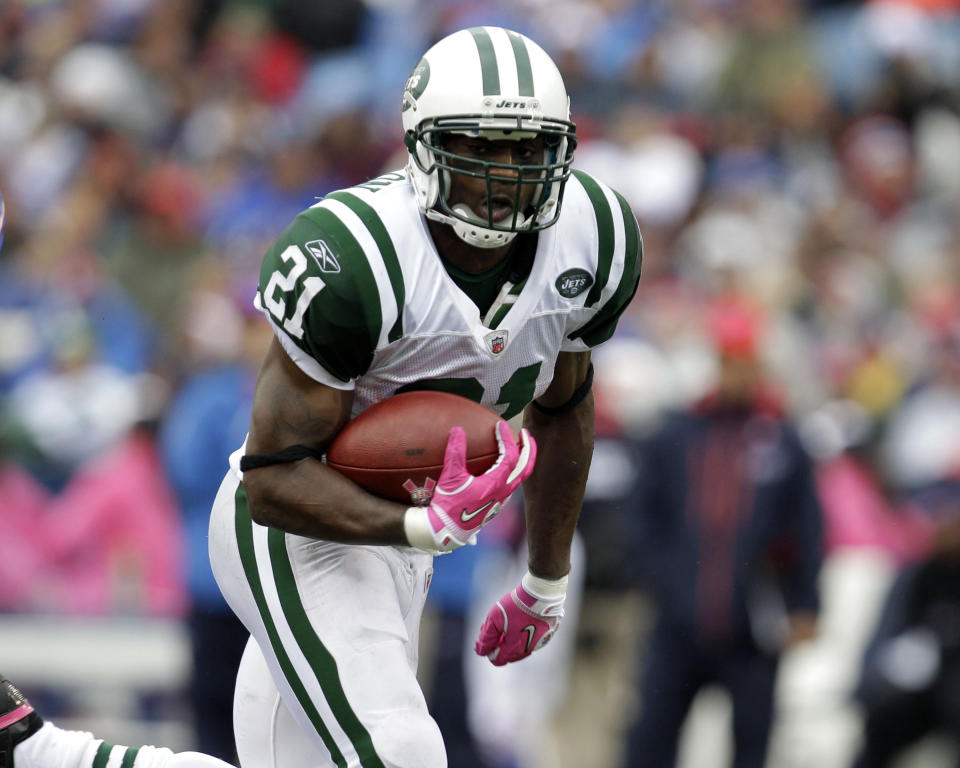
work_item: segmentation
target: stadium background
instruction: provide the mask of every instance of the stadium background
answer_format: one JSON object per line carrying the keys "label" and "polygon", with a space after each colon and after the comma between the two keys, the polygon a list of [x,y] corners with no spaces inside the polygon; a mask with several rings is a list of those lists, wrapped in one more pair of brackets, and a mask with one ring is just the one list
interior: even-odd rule
{"label": "stadium background", "polygon": [[[771,761],[778,766],[844,766],[858,737],[858,715],[847,699],[863,642],[890,577],[912,555],[901,515],[862,497],[901,498],[960,478],[960,8],[956,0],[647,0],[483,0],[343,0],[311,4],[287,0],[0,0],[0,185],[8,214],[0,268],[0,664],[62,724],[92,727],[117,742],[192,746],[193,725],[181,706],[189,670],[185,623],[188,604],[216,604],[205,568],[204,494],[242,430],[256,361],[267,337],[250,306],[260,255],[293,216],[317,197],[402,163],[399,91],[422,50],[448,31],[485,22],[525,31],[555,56],[566,78],[581,141],[575,163],[622,191],[638,216],[646,245],[641,287],[613,342],[597,356],[597,401],[608,429],[644,434],[664,408],[692,401],[709,386],[713,363],[703,308],[728,299],[750,306],[770,373],[824,471],[828,538],[821,639],[786,659]],[[617,563],[630,558],[598,526],[585,541],[591,560],[581,615],[565,693],[544,743],[553,765],[615,766],[623,714],[632,707],[634,649],[642,645],[647,609],[639,591],[617,579]],[[710,692],[700,702],[684,752],[691,766],[724,749],[722,698]],[[847,457],[871,455],[880,477],[858,490],[830,482]],[[916,765],[936,766],[944,748],[934,743]]]}

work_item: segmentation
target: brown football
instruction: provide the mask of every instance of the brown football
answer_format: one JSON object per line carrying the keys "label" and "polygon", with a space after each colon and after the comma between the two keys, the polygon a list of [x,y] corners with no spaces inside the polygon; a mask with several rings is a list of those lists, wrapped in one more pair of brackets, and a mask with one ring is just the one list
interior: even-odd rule
{"label": "brown football", "polygon": [[473,401],[461,396],[439,391],[411,391],[392,396],[367,408],[343,428],[328,449],[326,463],[374,495],[408,504],[426,504],[442,469],[445,449],[450,427],[463,426],[467,439],[467,469],[473,474],[482,473],[492,465],[499,453],[495,430],[500,415]]}

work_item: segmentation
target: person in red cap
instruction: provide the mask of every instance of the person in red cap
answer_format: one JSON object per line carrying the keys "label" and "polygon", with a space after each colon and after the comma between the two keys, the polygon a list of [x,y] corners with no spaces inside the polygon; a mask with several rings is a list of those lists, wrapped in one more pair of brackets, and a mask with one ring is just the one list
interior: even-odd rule
{"label": "person in red cap", "polygon": [[770,397],[760,356],[761,328],[759,317],[749,308],[733,302],[708,308],[704,330],[718,357],[718,376],[712,392],[688,409],[666,416],[657,432],[642,445],[634,512],[640,519],[637,548],[644,583],[659,610],[655,625],[643,652],[640,715],[628,731],[627,768],[669,768],[675,765],[680,731],[696,693],[706,685],[719,685],[729,693],[733,711],[733,767],[760,768],[764,765],[773,714],[773,697],[779,656],[789,645],[814,636],[818,603],[817,581],[822,557],[822,519],[810,460],[792,424]]}

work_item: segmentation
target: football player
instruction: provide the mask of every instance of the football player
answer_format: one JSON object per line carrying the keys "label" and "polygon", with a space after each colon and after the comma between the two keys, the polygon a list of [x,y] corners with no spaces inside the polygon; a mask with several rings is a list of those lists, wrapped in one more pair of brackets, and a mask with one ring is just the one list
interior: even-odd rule
{"label": "football player", "polygon": [[[447,765],[443,742],[416,680],[419,623],[432,571],[432,558],[470,543],[522,483],[529,539],[529,572],[493,606],[479,633],[475,650],[497,666],[522,659],[548,641],[562,618],[571,542],[593,451],[592,348],[609,338],[638,286],[642,245],[635,217],[623,197],[588,175],[571,169],[576,141],[566,90],[554,61],[530,38],[500,27],[479,27],[456,32],[432,46],[412,71],[401,100],[407,167],[331,195],[298,215],[264,258],[255,303],[275,329],[275,339],[261,367],[247,442],[234,455],[211,514],[210,553],[215,575],[228,602],[252,634],[237,680],[234,715],[238,749],[243,766],[440,768]],[[423,388],[447,390],[470,398],[499,413],[500,460],[483,475],[469,476],[464,466],[464,431],[451,429],[443,470],[428,506],[407,506],[371,496],[322,462],[323,453],[349,418],[394,393]],[[20,756],[31,737],[17,748],[17,768],[44,768],[54,762]],[[115,746],[108,765],[146,766]],[[523,427],[516,443],[505,420],[522,413]],[[179,768],[219,765],[192,754]],[[61,761],[66,768],[89,768],[90,763]]]}

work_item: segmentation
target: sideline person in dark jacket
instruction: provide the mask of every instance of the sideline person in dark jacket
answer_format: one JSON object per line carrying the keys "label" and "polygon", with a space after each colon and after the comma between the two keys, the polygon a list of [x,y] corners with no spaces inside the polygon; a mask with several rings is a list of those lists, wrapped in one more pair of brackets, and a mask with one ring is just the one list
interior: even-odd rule
{"label": "sideline person in dark jacket", "polygon": [[822,556],[822,522],[811,462],[790,421],[767,393],[756,346],[758,327],[752,314],[733,304],[709,313],[708,331],[719,356],[718,384],[712,394],[686,411],[667,416],[658,431],[644,445],[636,505],[643,524],[639,556],[646,584],[657,607],[657,619],[644,652],[639,717],[628,734],[627,768],[669,768],[675,765],[679,734],[696,693],[706,685],[719,684],[732,698],[734,768],[759,768],[764,764],[773,714],[773,696],[779,656],[787,646],[815,635],[818,604],[817,582]]}

